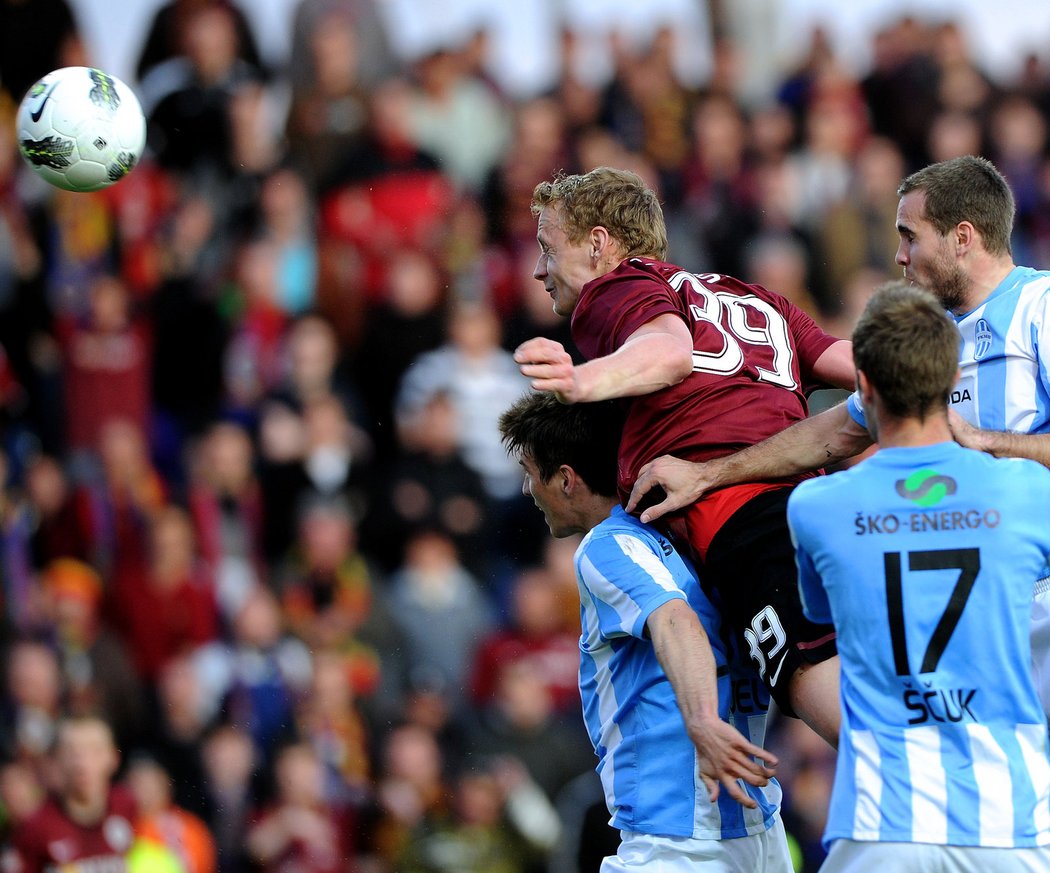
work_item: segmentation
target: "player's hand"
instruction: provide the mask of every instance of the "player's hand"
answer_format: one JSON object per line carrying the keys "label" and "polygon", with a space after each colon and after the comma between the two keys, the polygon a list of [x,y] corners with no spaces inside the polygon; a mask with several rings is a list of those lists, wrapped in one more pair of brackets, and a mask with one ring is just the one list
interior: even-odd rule
{"label": "player's hand", "polygon": [[731,797],[746,808],[756,808],[757,804],[744,790],[738,780],[759,787],[765,786],[773,775],[778,762],[774,755],[749,741],[728,723],[713,717],[690,727],[689,733],[698,751],[701,776],[708,790],[711,802],[716,802],[720,792],[720,785],[724,785]]}
{"label": "player's hand", "polygon": [[544,338],[534,338],[523,343],[515,350],[514,359],[523,375],[531,380],[531,386],[534,390],[554,393],[561,403],[575,403],[581,399],[575,367],[571,357],[560,342]]}
{"label": "player's hand", "polygon": [[[626,512],[633,513],[638,506],[644,503],[644,498],[654,489],[660,488],[664,493],[663,499],[651,506],[646,507],[639,517],[642,522],[650,522],[670,512],[696,502],[711,485],[706,473],[706,465],[682,460],[666,454],[643,466],[636,479],[626,507]],[[653,496],[659,496],[659,490]]]}
{"label": "player's hand", "polygon": [[954,410],[949,408],[948,413],[950,426],[953,437],[957,443],[965,447],[978,450],[984,450],[981,439],[982,431],[968,422]]}

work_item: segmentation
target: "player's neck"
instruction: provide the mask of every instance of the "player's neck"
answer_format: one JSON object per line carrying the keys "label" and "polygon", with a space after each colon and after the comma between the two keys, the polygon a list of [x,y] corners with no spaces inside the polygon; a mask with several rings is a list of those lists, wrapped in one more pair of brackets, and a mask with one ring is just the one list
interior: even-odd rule
{"label": "player's neck", "polygon": [[67,796],[63,797],[61,801],[64,809],[69,818],[78,825],[90,827],[99,824],[105,816],[108,806],[108,793],[98,797],[80,799]]}
{"label": "player's neck", "polygon": [[1000,258],[990,258],[976,265],[971,269],[970,280],[970,288],[961,311],[955,314],[962,315],[971,312],[983,303],[1015,267],[1011,257],[1007,255]]}
{"label": "player's neck", "polygon": [[581,533],[591,529],[609,517],[614,507],[620,504],[617,499],[603,497],[599,495],[593,495],[593,499],[589,501],[585,509],[581,514],[582,518]]}
{"label": "player's neck", "polygon": [[880,448],[909,447],[917,447],[933,445],[953,440],[946,413],[937,412],[922,419],[914,417],[897,418],[889,416],[880,416],[878,423],[878,444]]}

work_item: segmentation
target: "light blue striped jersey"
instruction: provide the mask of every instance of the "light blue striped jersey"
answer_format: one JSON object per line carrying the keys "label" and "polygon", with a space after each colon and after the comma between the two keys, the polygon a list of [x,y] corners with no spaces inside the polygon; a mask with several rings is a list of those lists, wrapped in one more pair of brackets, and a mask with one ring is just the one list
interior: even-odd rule
{"label": "light blue striped jersey", "polygon": [[841,661],[842,724],[837,766],[825,840],[896,841],[972,846],[1019,847],[1050,844],[1050,772],[1046,721],[1032,680],[1029,622],[1033,584],[1050,555],[1050,470],[1030,460],[1000,459],[947,442],[925,447],[883,449],[851,469],[799,484],[788,501],[788,519],[795,545],[803,607],[809,619],[834,622]]}
{"label": "light blue striped jersey", "polygon": [[580,684],[585,724],[599,760],[598,768],[614,828],[652,835],[726,839],[762,832],[772,825],[782,794],[774,779],[763,790],[740,783],[759,805],[754,811],[743,808],[724,791],[713,805],[699,773],[697,753],[687,734],[672,687],[658,661],[651,641],[646,634],[646,620],[658,607],[674,599],[684,599],[696,610],[711,642],[719,672],[719,712],[723,718],[729,717],[731,696],[740,702],[734,724],[743,735],[760,746],[764,740],[765,700],[755,693],[756,681],[730,675],[724,646],[720,638],[718,613],[702,591],[692,566],[654,529],[615,507],[609,518],[587,533],[575,555],[582,618]]}
{"label": "light blue striped jersey", "polygon": [[[951,396],[951,406],[968,422],[985,429],[1023,433],[1050,433],[1050,272],[1016,266],[981,305],[963,316],[954,317],[962,338],[960,357],[961,377]],[[862,426],[867,425],[857,394],[848,399],[849,414]]]}

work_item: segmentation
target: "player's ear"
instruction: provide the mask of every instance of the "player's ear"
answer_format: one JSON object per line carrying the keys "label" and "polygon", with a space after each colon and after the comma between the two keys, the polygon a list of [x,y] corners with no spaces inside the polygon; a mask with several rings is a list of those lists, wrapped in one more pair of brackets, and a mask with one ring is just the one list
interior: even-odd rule
{"label": "player's ear", "polygon": [[611,242],[611,237],[607,229],[602,226],[596,226],[591,229],[589,236],[590,250],[590,258],[595,259],[600,258],[605,252],[608,246]]}
{"label": "player's ear", "polygon": [[978,237],[977,229],[968,221],[962,221],[954,227],[953,236],[953,241],[956,247],[957,254],[961,254],[973,247]]}
{"label": "player's ear", "polygon": [[864,403],[870,403],[873,396],[873,392],[871,384],[864,372],[858,368],[856,371],[856,389]]}
{"label": "player's ear", "polygon": [[559,484],[563,494],[570,497],[575,493],[582,481],[574,469],[568,465],[563,464],[559,468],[556,475],[559,477]]}

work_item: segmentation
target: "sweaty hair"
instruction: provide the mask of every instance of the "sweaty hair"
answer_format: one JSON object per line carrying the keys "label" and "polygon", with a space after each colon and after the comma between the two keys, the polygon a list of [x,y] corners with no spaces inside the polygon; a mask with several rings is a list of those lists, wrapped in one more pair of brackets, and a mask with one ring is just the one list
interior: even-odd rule
{"label": "sweaty hair", "polygon": [[531,393],[524,396],[501,415],[499,424],[502,441],[510,453],[529,457],[533,460],[543,481],[548,482],[563,464],[569,466],[578,474],[593,493],[607,497],[615,497],[617,493],[617,456],[624,420],[620,401],[599,401],[567,405],[560,403],[554,395],[547,393]]}
{"label": "sweaty hair", "polygon": [[992,255],[1009,255],[1011,251],[1011,238],[1015,209],[1014,198],[1007,182],[991,162],[983,158],[968,155],[954,158],[927,166],[904,179],[897,191],[899,197],[916,190],[925,192],[925,216],[942,236],[964,221],[970,222],[980,234],[985,248]]}
{"label": "sweaty hair", "polygon": [[856,367],[864,373],[878,393],[887,411],[895,417],[923,417],[946,405],[957,374],[960,337],[956,326],[933,294],[901,280],[884,284],[876,290],[857,323],[853,335],[853,356]]}
{"label": "sweaty hair", "polygon": [[560,207],[565,232],[572,243],[579,243],[593,227],[603,226],[621,247],[623,257],[645,256],[663,260],[667,257],[668,244],[665,220],[657,195],[633,172],[607,167],[599,167],[581,175],[556,175],[553,180],[539,183],[533,191],[532,212],[537,215],[546,206]]}

